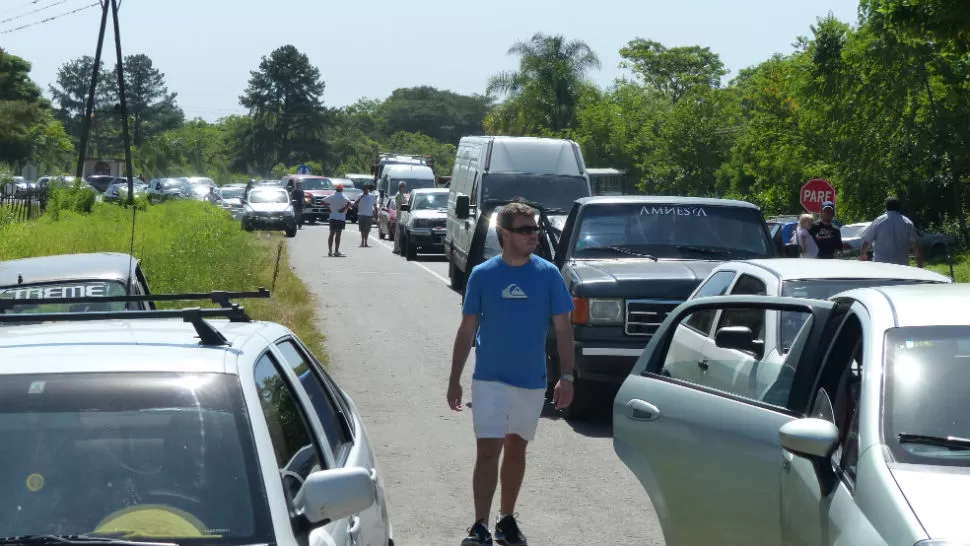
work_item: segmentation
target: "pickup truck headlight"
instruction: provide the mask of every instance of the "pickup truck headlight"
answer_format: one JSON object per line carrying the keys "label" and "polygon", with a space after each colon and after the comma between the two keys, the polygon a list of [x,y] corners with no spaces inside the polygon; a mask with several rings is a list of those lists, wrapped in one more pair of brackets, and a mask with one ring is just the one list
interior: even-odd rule
{"label": "pickup truck headlight", "polygon": [[410,227],[417,228],[425,228],[430,226],[430,220],[424,219],[412,219],[412,226]]}
{"label": "pickup truck headlight", "polygon": [[574,309],[572,315],[572,322],[575,324],[592,325],[612,325],[623,324],[624,320],[623,305],[623,299],[591,298],[579,298],[573,297]]}

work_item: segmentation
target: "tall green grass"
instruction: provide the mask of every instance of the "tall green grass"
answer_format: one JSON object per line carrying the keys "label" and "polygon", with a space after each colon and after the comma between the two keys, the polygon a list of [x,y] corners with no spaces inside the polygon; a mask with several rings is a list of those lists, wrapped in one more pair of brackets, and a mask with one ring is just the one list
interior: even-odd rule
{"label": "tall green grass", "polygon": [[[227,212],[202,202],[190,201],[172,201],[160,205],[136,207],[133,255],[141,261],[152,293],[199,292],[217,290],[253,290],[262,286],[273,291],[270,299],[240,300],[252,318],[282,323],[294,331],[322,360],[326,359],[323,344],[324,337],[316,328],[313,301],[302,281],[290,270],[283,236],[247,233]],[[91,203],[90,214],[77,213],[69,207],[61,208],[34,221],[0,225],[0,260],[70,253],[103,252],[130,252],[133,209],[107,203]],[[172,302],[158,307],[197,306],[212,306],[211,302]],[[282,244],[282,253],[276,287],[272,289],[276,260]]]}

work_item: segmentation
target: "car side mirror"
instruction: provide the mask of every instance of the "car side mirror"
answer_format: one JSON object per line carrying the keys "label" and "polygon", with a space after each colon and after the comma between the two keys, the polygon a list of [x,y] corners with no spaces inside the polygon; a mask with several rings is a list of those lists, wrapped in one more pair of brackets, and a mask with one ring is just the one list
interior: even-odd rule
{"label": "car side mirror", "polygon": [[470,218],[470,197],[466,195],[459,195],[456,197],[455,212],[457,218],[463,220]]}
{"label": "car side mirror", "polygon": [[755,338],[754,334],[750,328],[745,326],[732,326],[719,328],[715,336],[715,343],[717,347],[738,350],[753,353],[760,359],[763,355],[764,347],[764,342]]}
{"label": "car side mirror", "polygon": [[835,473],[832,469],[830,458],[838,444],[839,432],[835,424],[825,419],[811,418],[802,418],[787,423],[779,428],[779,434],[782,447],[793,454],[808,459],[812,464],[820,486],[820,491],[823,496],[828,496],[835,484]]}
{"label": "car side mirror", "polygon": [[369,508],[377,501],[375,481],[371,477],[371,473],[361,466],[313,472],[306,478],[294,500],[297,513],[305,518],[312,525],[322,525],[345,518]]}
{"label": "car side mirror", "polygon": [[796,243],[786,243],[784,249],[785,257],[790,258],[798,258],[800,255],[800,246]]}
{"label": "car side mirror", "polygon": [[408,204],[401,204],[399,207],[399,211],[401,212],[405,212],[410,210]]}

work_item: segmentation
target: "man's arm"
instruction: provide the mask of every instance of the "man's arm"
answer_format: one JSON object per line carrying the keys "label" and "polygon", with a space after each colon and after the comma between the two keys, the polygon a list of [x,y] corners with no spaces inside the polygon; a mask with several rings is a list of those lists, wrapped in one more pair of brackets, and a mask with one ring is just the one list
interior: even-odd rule
{"label": "man's arm", "polygon": [[478,316],[476,315],[467,315],[463,314],[455,339],[453,350],[451,372],[449,380],[449,384],[453,384],[460,383],[462,372],[469,355],[475,332]]}
{"label": "man's arm", "polygon": [[572,375],[574,367],[574,346],[573,329],[570,320],[569,312],[552,317],[552,321],[556,335],[560,370],[562,375]]}

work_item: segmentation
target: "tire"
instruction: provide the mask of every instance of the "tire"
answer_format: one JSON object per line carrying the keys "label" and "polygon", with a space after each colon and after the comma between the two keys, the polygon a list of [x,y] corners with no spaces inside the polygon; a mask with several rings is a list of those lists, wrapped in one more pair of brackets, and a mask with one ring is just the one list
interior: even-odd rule
{"label": "tire", "polygon": [[295,237],[297,233],[297,229],[294,227],[295,228],[287,229],[285,231],[286,237],[291,238]]}
{"label": "tire", "polygon": [[316,217],[311,217],[313,216],[309,217],[308,217],[305,219],[306,223],[312,225],[316,223],[317,221]]}
{"label": "tire", "polygon": [[409,237],[405,235],[402,239],[402,248],[406,257],[406,261],[414,261],[417,257],[417,247],[411,244]]}
{"label": "tire", "polygon": [[242,222],[242,229],[248,232],[252,232],[254,230],[253,229],[252,225],[246,222]]}
{"label": "tire", "polygon": [[453,261],[449,260],[449,275],[450,285],[452,289],[459,293],[463,293],[464,287],[464,279],[462,274]]}

